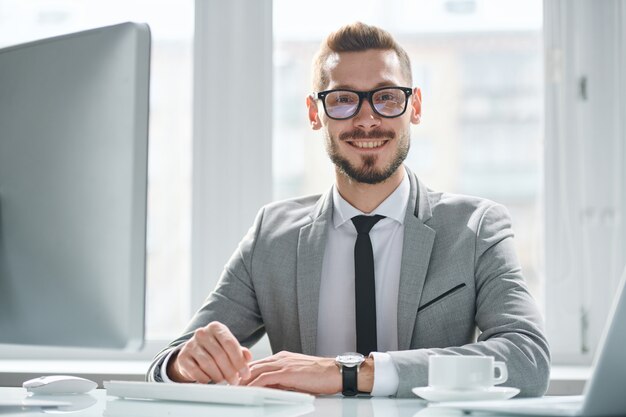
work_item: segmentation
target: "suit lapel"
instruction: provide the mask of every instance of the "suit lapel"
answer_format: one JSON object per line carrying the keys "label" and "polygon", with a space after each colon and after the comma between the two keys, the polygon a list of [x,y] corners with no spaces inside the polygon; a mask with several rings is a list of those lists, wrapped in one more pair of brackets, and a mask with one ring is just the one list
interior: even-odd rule
{"label": "suit lapel", "polygon": [[398,350],[405,350],[410,349],[410,345],[419,305],[425,280],[435,236],[435,231],[424,224],[432,215],[426,187],[420,183],[411,171],[407,169],[411,186],[411,190],[405,218],[403,248],[399,287],[398,302]]}
{"label": "suit lapel", "polygon": [[327,224],[331,220],[332,210],[332,189],[325,196],[321,197],[310,215],[313,221],[300,229],[297,252],[297,297],[302,353],[314,356],[316,349],[317,328],[321,275],[327,232]]}
{"label": "suit lapel", "polygon": [[[420,183],[412,172],[407,169],[411,186],[411,190],[405,218],[405,225],[398,299],[398,350],[409,350],[413,331],[435,237],[435,231],[424,224],[432,215],[426,187]],[[332,188],[327,194],[321,197],[311,213],[312,222],[300,229],[297,252],[297,297],[302,354],[314,355],[316,348],[318,312],[322,265],[327,235],[327,225],[332,219]]]}

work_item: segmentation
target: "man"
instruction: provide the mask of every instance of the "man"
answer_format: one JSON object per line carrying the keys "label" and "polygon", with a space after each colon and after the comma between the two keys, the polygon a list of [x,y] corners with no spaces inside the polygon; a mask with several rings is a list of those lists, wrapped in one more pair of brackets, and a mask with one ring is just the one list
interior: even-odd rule
{"label": "man", "polygon": [[[148,373],[149,380],[209,383],[220,382],[273,387],[322,394],[367,392],[376,395],[412,396],[411,387],[427,385],[428,356],[434,354],[489,355],[507,363],[509,374],[507,385],[518,387],[524,397],[544,394],[549,376],[549,351],[538,310],[525,285],[513,246],[509,215],[503,207],[488,200],[430,191],[403,164],[410,146],[410,125],[421,122],[421,91],[412,87],[410,63],[406,53],[385,30],[359,23],[340,28],[323,42],[313,67],[315,93],[306,98],[311,129],[323,131],[327,152],[335,165],[336,181],[329,193],[270,204],[261,209],[253,225],[226,266],[219,283],[192,320],[185,333],[157,355]],[[248,348],[267,332],[274,355],[253,362]],[[355,350],[365,355],[350,354],[334,357]]]}

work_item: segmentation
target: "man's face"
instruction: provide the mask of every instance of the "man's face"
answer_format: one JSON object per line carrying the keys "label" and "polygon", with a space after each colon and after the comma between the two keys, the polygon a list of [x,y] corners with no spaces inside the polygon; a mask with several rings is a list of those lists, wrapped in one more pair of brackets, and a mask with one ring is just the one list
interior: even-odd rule
{"label": "man's face", "polygon": [[[375,113],[367,100],[363,100],[361,107],[354,117],[344,120],[330,119],[325,113],[321,101],[307,100],[310,121],[313,129],[324,129],[327,154],[340,172],[353,180],[361,183],[376,184],[384,181],[396,172],[408,154],[410,143],[410,123],[419,124],[421,108],[421,92],[416,88],[411,96],[404,114],[395,118],[386,118]],[[342,88],[359,91],[369,91],[379,87],[392,86],[410,87],[407,80],[403,77],[399,60],[395,52],[384,50],[369,50],[361,52],[351,52],[337,53],[330,56],[325,67],[329,77],[329,84],[325,90]]]}

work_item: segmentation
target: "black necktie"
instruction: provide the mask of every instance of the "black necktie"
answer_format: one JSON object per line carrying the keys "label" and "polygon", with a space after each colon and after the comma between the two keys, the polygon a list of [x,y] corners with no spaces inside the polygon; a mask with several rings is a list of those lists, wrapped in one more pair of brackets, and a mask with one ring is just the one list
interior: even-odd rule
{"label": "black necktie", "polygon": [[369,216],[360,215],[352,218],[352,221],[358,233],[356,241],[354,253],[355,261],[355,288],[356,320],[357,352],[367,356],[371,352],[377,350],[376,310],[374,265],[373,252],[369,233],[373,226],[384,217],[379,215]]}

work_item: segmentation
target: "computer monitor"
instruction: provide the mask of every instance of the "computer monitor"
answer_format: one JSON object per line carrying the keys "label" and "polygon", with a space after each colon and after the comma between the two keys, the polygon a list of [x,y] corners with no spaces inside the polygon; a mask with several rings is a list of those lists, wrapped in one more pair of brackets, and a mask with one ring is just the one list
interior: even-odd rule
{"label": "computer monitor", "polygon": [[136,350],[142,345],[144,333],[148,131],[150,32],[146,24],[125,23],[0,49],[0,343],[9,344],[107,348]]}

